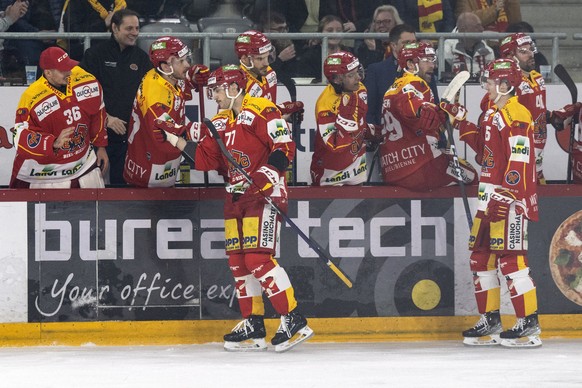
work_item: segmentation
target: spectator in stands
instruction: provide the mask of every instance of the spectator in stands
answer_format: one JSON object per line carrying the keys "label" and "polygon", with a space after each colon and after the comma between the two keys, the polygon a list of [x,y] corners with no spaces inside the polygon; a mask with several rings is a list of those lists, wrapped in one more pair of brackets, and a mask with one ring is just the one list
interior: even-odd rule
{"label": "spectator in stands", "polygon": [[[105,32],[109,30],[111,23],[111,19],[114,12],[126,8],[126,4],[125,0],[91,0],[87,1],[69,1],[65,3],[62,16],[63,30],[66,32]],[[74,59],[81,60],[83,56],[84,48],[82,39],[74,39],[67,42],[70,55]]]}
{"label": "spectator in stands", "polygon": [[[465,70],[471,74],[471,80],[475,82],[479,82],[481,73],[485,70],[488,64],[495,59],[494,51],[485,41],[477,38],[468,38],[462,37],[458,40],[448,40],[445,42],[444,53],[446,62],[445,69],[448,77],[452,77],[459,72]],[[483,26],[480,19],[473,12],[466,12],[459,15],[457,22],[457,31],[460,33],[479,33],[483,32]]]}
{"label": "spectator in stands", "polygon": [[[277,74],[280,79],[287,79],[294,76],[297,63],[297,54],[295,45],[290,39],[270,39],[274,49],[271,54],[271,61],[270,65]],[[260,27],[263,33],[284,33],[289,32],[289,28],[285,16],[278,12],[273,11],[271,12],[262,12],[260,19]]]}
{"label": "spectator in stands", "polygon": [[[534,32],[533,27],[528,23],[522,20],[521,22],[510,24],[507,29],[507,33],[513,33],[522,32],[528,34],[528,35]],[[537,48],[534,55],[535,65],[536,72],[540,72],[540,66],[545,66],[549,65],[549,63],[545,56]],[[535,39],[533,39],[533,40],[535,44]]]}
{"label": "spectator in stands", "polygon": [[[322,65],[321,60],[322,53],[321,40],[312,40],[302,54],[298,61],[296,75],[300,77],[309,77],[321,80]],[[334,33],[343,32],[344,28],[341,19],[333,15],[327,15],[320,20],[317,32]],[[328,55],[342,51],[350,51],[346,47],[341,44],[341,39],[328,39]]]}
{"label": "spectator in stands", "polygon": [[395,26],[403,23],[396,8],[390,5],[382,5],[374,11],[373,19],[368,32],[386,33],[386,39],[364,39],[363,43],[356,50],[356,54],[362,66],[366,69],[372,63],[379,62],[387,58],[390,54],[390,48],[388,35]]}
{"label": "spectator in stands", "polygon": [[[56,32],[59,22],[63,0],[29,0],[27,12],[9,27],[8,32]],[[38,66],[39,58],[42,51],[54,44],[54,40],[31,39],[7,40],[4,45],[5,49],[10,49],[18,53],[19,59],[26,65],[31,65]],[[14,3],[14,0],[0,0],[0,9],[6,9],[8,5]]]}
{"label": "spectator in stands", "polygon": [[500,32],[505,32],[509,24],[520,22],[521,20],[520,0],[490,0],[486,1],[480,0],[457,0],[455,14],[457,18],[462,14],[466,12],[471,12],[478,16],[485,30]]}
{"label": "spectator in stands", "polygon": [[404,23],[411,25],[419,32],[427,33],[434,32],[451,32],[455,26],[455,19],[453,9],[449,0],[421,0],[417,1],[399,0],[393,0],[392,4],[397,8]]}
{"label": "spectator in stands", "polygon": [[113,185],[124,185],[123,172],[125,157],[127,150],[127,128],[130,118],[134,99],[139,85],[143,77],[152,67],[148,54],[136,45],[139,33],[139,20],[137,12],[127,9],[122,9],[114,13],[111,18],[111,38],[91,47],[86,51],[80,66],[96,77],[103,87],[105,107],[107,112],[107,129],[109,141],[107,152],[110,162],[109,182]]}
{"label": "spectator in stands", "polygon": [[[8,30],[10,26],[23,16],[25,15],[28,9],[28,3],[23,0],[18,0],[13,3],[15,4],[8,5],[4,11],[0,11],[0,33]],[[3,60],[3,44],[4,40],[0,38],[0,77],[2,77],[4,72]]]}

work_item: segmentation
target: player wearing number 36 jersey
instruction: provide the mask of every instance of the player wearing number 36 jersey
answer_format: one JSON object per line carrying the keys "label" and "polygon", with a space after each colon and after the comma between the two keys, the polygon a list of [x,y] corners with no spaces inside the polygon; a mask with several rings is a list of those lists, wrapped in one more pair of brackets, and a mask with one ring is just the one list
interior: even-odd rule
{"label": "player wearing number 36 jersey", "polygon": [[67,53],[57,47],[51,47],[42,52],[39,64],[44,74],[25,90],[18,105],[15,123],[15,138],[14,143],[17,147],[10,184],[11,188],[61,188],[82,187],[99,188],[104,186],[99,166],[105,171],[108,167],[108,159],[105,150],[107,144],[106,119],[101,86],[94,76],[77,66],[77,62],[70,59]]}

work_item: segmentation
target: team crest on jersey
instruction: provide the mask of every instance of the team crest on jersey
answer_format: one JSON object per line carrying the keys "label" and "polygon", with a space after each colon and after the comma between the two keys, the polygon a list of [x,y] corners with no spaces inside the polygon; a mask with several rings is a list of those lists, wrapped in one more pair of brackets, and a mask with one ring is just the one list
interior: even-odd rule
{"label": "team crest on jersey", "polygon": [[519,183],[521,179],[519,172],[515,170],[511,170],[513,171],[510,171],[506,174],[505,179],[508,184],[513,186]]}
{"label": "team crest on jersey", "polygon": [[40,134],[35,132],[32,132],[28,134],[27,139],[27,144],[29,148],[35,148],[40,144],[41,140],[41,136]]}
{"label": "team crest on jersey", "polygon": [[57,97],[53,95],[49,98],[45,100],[34,108],[34,111],[39,121],[42,121],[52,113],[60,109],[60,105],[59,101]]}
{"label": "team crest on jersey", "polygon": [[485,145],[484,149],[482,163],[481,162],[482,170],[483,172],[487,172],[495,166],[494,158],[493,157],[493,153],[489,147]]}
{"label": "team crest on jersey", "polygon": [[524,81],[518,86],[522,95],[528,94],[532,94],[534,93],[534,89],[530,86],[528,82]]}
{"label": "team crest on jersey", "polygon": [[64,143],[62,149],[66,150],[69,152],[73,152],[76,150],[85,148],[85,137],[84,133],[88,132],[87,126],[83,124],[84,125],[79,125],[69,140]]}
{"label": "team crest on jersey", "polygon": [[77,99],[77,101],[81,101],[92,98],[97,97],[100,95],[98,83],[96,81],[91,83],[85,84],[78,87],[74,88],[74,93]]}
{"label": "team crest on jersey", "polygon": [[509,160],[514,161],[520,162],[529,163],[530,157],[531,148],[529,138],[524,136],[511,136],[509,139],[511,150],[511,154]]}

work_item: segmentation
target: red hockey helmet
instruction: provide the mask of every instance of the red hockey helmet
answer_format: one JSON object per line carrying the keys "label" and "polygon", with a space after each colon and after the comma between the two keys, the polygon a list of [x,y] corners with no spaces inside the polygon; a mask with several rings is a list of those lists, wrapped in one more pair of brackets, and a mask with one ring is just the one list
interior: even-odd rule
{"label": "red hockey helmet", "polygon": [[324,74],[331,83],[335,75],[345,74],[361,67],[358,58],[352,54],[348,52],[339,51],[339,52],[328,55],[324,63]]}
{"label": "red hockey helmet", "polygon": [[503,57],[510,57],[514,56],[517,51],[519,47],[529,44],[532,52],[535,53],[537,52],[535,44],[530,36],[523,33],[515,33],[504,38],[500,42],[500,52]]}
{"label": "red hockey helmet", "polygon": [[245,90],[247,81],[246,74],[236,65],[231,65],[226,65],[218,68],[211,73],[208,80],[208,88],[209,98],[212,98],[212,93],[215,88],[220,87],[224,87],[226,90],[232,83],[236,83],[240,89]]}
{"label": "red hockey helmet", "polygon": [[149,50],[149,58],[155,68],[159,67],[161,63],[167,62],[172,55],[178,58],[182,58],[191,55],[190,49],[179,39],[172,37],[166,36],[159,38],[152,43]]}
{"label": "red hockey helmet", "polygon": [[436,61],[436,52],[434,48],[430,43],[426,42],[417,42],[411,43],[405,45],[398,54],[398,64],[401,69],[406,69],[408,60],[411,60],[415,63],[419,63],[421,59],[426,58],[426,60],[434,62]]}
{"label": "red hockey helmet", "polygon": [[503,82],[507,82],[512,88],[518,88],[522,81],[522,73],[516,61],[508,58],[502,58],[491,61],[483,75],[483,78],[494,80],[496,84],[500,84]]}
{"label": "red hockey helmet", "polygon": [[243,33],[238,36],[235,42],[235,50],[238,57],[240,58],[244,55],[260,55],[268,53],[272,50],[272,46],[270,40],[262,33],[258,31],[254,30],[250,30]]}

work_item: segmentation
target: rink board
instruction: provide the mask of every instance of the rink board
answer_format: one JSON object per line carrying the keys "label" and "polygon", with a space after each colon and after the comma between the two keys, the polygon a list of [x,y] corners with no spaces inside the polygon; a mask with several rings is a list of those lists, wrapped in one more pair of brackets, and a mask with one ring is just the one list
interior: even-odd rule
{"label": "rink board", "polygon": [[[224,251],[222,211],[223,188],[139,189],[25,191],[0,190],[0,315],[2,344],[99,343],[196,343],[220,341],[221,335],[232,328],[240,316]],[[476,318],[467,248],[468,228],[458,186],[421,194],[390,187],[292,188],[288,216],[333,257],[335,262],[355,283],[349,290],[289,227],[283,227],[278,259],[292,280],[301,311],[309,317],[321,341],[417,340],[431,336],[437,339],[452,339]],[[541,222],[530,224],[530,265],[538,289],[539,309],[547,336],[579,336],[581,305],[561,292],[550,273],[549,247],[555,232],[564,220],[581,210],[582,187],[571,185],[552,185],[539,188]],[[503,286],[502,313],[507,315],[506,326],[513,325],[507,291]],[[276,314],[266,302],[266,317],[275,318]],[[471,204],[475,203],[475,188],[468,189]],[[276,329],[277,321],[272,319],[270,333]]]}

